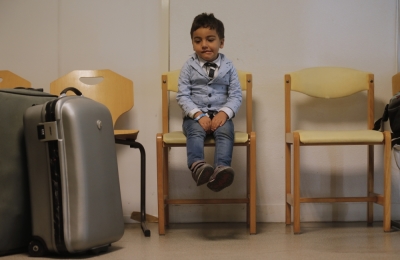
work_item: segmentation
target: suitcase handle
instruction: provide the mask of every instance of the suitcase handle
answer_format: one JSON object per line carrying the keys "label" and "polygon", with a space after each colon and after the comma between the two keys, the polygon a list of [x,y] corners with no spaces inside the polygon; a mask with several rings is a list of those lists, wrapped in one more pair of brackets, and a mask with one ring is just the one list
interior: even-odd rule
{"label": "suitcase handle", "polygon": [[82,96],[81,90],[80,92],[78,89],[77,89],[73,87],[67,87],[69,88],[65,88],[62,92],[61,90],[60,96],[65,96],[68,91],[72,91],[73,92],[78,96]]}

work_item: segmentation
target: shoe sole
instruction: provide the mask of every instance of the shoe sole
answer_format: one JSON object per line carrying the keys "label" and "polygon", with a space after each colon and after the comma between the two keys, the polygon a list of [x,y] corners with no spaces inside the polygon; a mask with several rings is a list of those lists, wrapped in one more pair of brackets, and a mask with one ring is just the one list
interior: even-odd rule
{"label": "shoe sole", "polygon": [[214,171],[214,169],[210,166],[206,166],[199,175],[196,182],[197,186],[200,186],[208,182]]}
{"label": "shoe sole", "polygon": [[216,192],[218,192],[232,184],[234,179],[234,175],[233,170],[229,169],[224,169],[226,170],[223,170],[216,175],[214,180],[208,182],[207,187],[213,191]]}

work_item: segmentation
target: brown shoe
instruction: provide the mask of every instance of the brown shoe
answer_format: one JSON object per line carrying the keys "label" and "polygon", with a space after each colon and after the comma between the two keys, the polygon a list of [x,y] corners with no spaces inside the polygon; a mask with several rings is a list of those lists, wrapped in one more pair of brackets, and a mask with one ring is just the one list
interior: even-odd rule
{"label": "brown shoe", "polygon": [[207,185],[208,188],[215,192],[218,192],[232,184],[234,177],[234,171],[231,167],[227,166],[218,166],[214,171]]}
{"label": "brown shoe", "polygon": [[190,169],[191,169],[192,173],[192,176],[198,186],[202,185],[208,182],[210,178],[214,171],[214,168],[210,165],[208,164],[204,161],[198,161],[194,163],[193,163]]}

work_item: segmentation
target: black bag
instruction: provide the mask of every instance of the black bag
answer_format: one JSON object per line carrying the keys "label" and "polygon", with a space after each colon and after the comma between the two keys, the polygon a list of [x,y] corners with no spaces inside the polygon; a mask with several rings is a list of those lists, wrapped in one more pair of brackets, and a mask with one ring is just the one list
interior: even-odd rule
{"label": "black bag", "polygon": [[382,117],[375,122],[373,130],[383,130],[383,123],[389,120],[389,122],[391,130],[392,147],[395,145],[400,145],[400,92],[398,92],[391,98],[389,102],[385,107]]}
{"label": "black bag", "polygon": [[25,150],[25,144],[23,132],[23,115],[26,109],[31,106],[37,104],[41,104],[58,97],[39,91],[35,91],[24,89],[0,89],[0,193],[0,255],[4,255],[23,251],[27,251],[29,243],[31,239],[31,216],[30,207],[27,162]]}

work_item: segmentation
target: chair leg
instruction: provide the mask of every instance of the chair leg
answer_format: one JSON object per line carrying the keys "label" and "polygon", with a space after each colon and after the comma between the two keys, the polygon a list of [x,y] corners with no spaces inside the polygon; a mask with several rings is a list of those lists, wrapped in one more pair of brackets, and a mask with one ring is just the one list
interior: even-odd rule
{"label": "chair leg", "polygon": [[293,147],[294,157],[294,183],[293,204],[294,215],[293,218],[293,230],[295,234],[300,234],[300,144],[299,135],[298,133],[294,133],[293,137],[294,137]]}
{"label": "chair leg", "polygon": [[145,150],[142,144],[134,140],[128,139],[115,139],[115,143],[120,144],[128,145],[131,147],[129,148],[134,148],[139,149],[141,157],[141,182],[140,197],[141,203],[140,207],[141,211],[141,227],[143,232],[146,237],[150,237],[151,233],[146,224],[146,170],[146,155]]}
{"label": "chair leg", "polygon": [[391,173],[390,169],[391,165],[391,134],[387,131],[383,133],[385,137],[384,156],[384,192],[383,213],[384,211],[383,218],[383,227],[385,232],[390,232],[391,230]]}
{"label": "chair leg", "polygon": [[285,214],[285,221],[286,225],[290,225],[291,223],[291,205],[288,201],[288,195],[291,194],[291,144],[286,142],[285,147],[285,209],[286,207]]}
{"label": "chair leg", "polygon": [[132,148],[137,148],[140,150],[141,158],[141,227],[143,232],[146,237],[150,237],[151,233],[146,224],[146,202],[145,198],[146,194],[146,157],[145,150],[142,144],[138,143],[139,142],[135,142],[129,146]]}
{"label": "chair leg", "polygon": [[[374,194],[374,146],[369,144],[368,149],[368,167],[367,172],[368,170],[368,174],[367,181],[368,179],[367,187],[367,191],[368,197],[372,196],[376,196]],[[372,226],[373,222],[373,202],[367,202],[367,222],[368,226]]]}
{"label": "chair leg", "polygon": [[249,146],[250,152],[250,172],[249,182],[250,184],[250,193],[249,204],[250,210],[249,208],[250,228],[250,234],[256,234],[256,136],[254,132],[252,132],[250,136],[250,148]]}
{"label": "chair leg", "polygon": [[[164,157],[163,164],[163,185],[164,183],[163,190],[163,196],[164,200],[168,198],[169,198],[169,182],[168,184],[169,176],[169,166],[168,168],[169,157],[168,153],[169,149],[168,147],[164,147],[163,150],[163,159]],[[164,208],[165,226],[169,226],[169,205],[164,203]]]}
{"label": "chair leg", "polygon": [[249,201],[246,205],[246,222],[247,226],[250,226],[250,199],[251,195],[250,193],[251,189],[250,184],[251,166],[251,157],[250,144],[246,149],[246,190],[246,194]]}
{"label": "chair leg", "polygon": [[157,134],[156,140],[157,158],[157,181],[158,203],[158,217],[159,235],[165,235],[165,223],[164,202],[164,173],[163,168],[164,164],[163,149],[163,138],[162,134]]}

